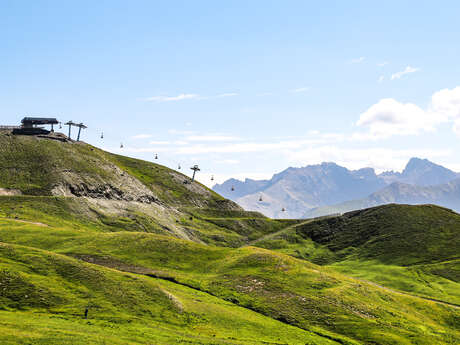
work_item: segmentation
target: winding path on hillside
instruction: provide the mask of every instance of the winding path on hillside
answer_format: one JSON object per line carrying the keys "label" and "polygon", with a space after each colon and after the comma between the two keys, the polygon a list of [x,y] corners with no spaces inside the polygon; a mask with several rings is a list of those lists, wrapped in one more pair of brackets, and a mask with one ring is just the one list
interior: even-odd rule
{"label": "winding path on hillside", "polygon": [[24,220],[11,218],[5,217],[0,217],[0,220],[3,220],[17,222],[22,223],[35,225],[43,227],[48,227],[48,225],[43,223],[37,222],[28,221]]}
{"label": "winding path on hillside", "polygon": [[272,233],[263,236],[255,240],[251,241],[241,247],[243,247],[252,246],[257,243],[266,240],[271,239],[287,231],[295,228],[312,222],[319,219],[315,218],[312,218],[314,219],[309,219],[303,222],[292,225]]}

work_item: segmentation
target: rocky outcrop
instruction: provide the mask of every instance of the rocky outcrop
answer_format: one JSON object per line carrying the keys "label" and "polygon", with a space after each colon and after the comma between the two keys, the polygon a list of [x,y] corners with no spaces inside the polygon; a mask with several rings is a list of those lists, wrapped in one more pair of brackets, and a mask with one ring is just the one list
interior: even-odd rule
{"label": "rocky outcrop", "polygon": [[94,175],[90,176],[68,170],[61,171],[61,175],[60,182],[53,187],[52,194],[65,196],[84,197],[98,199],[116,200],[125,201],[135,201],[148,204],[158,202],[158,198],[154,195],[152,191],[135,178],[125,172],[116,166],[107,162],[107,164],[101,167],[110,174],[110,179],[105,179],[101,176]]}
{"label": "rocky outcrop", "polygon": [[77,185],[73,184],[68,185],[67,187],[69,191],[73,196],[80,197],[86,197],[100,199],[118,200],[131,201],[135,201],[143,203],[152,203],[158,200],[152,195],[145,194],[137,195],[133,195],[122,190],[116,187],[109,184],[105,184],[93,186],[88,185],[83,183]]}
{"label": "rocky outcrop", "polygon": [[13,189],[0,188],[0,196],[11,196],[20,195],[23,193],[19,190]]}

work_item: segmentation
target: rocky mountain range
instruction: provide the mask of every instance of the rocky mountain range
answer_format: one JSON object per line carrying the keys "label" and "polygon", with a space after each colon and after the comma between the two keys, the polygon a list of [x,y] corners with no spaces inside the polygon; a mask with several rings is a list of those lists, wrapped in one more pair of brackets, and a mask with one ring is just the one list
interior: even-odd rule
{"label": "rocky mountain range", "polygon": [[269,180],[257,180],[247,179],[243,181],[231,179],[214,186],[213,190],[236,202],[247,210],[258,211],[270,217],[281,218],[304,218],[344,212],[356,209],[390,203],[402,203],[415,204],[432,203],[460,210],[460,174],[432,162],[426,159],[412,158],[402,172],[389,171],[378,174],[371,168],[365,168],[357,170],[350,170],[333,163],[325,163],[298,168],[289,168],[275,175]]}

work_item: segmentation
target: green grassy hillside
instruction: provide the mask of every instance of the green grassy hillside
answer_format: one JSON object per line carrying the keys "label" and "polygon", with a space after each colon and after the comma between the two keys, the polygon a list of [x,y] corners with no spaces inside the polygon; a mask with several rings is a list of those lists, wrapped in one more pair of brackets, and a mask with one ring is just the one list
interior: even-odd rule
{"label": "green grassy hillside", "polygon": [[[393,206],[315,220],[273,220],[252,212],[246,212],[198,183],[183,184],[187,177],[167,168],[147,162],[110,154],[86,144],[12,135],[0,131],[0,343],[13,344],[275,344],[460,344],[459,274],[458,241],[458,215],[442,208]],[[88,307],[88,319],[83,316]]]}
{"label": "green grassy hillside", "polygon": [[111,154],[84,143],[68,142],[25,136],[14,136],[6,131],[0,131],[0,194],[14,194],[16,198],[2,198],[0,212],[16,217],[33,220],[38,219],[47,219],[50,224],[57,224],[67,220],[66,226],[91,227],[103,231],[137,231],[161,233],[197,242],[236,247],[256,238],[261,234],[277,231],[284,223],[268,219],[255,212],[246,212],[234,203],[221,197],[211,190],[197,182],[184,184],[184,181],[191,181],[189,177],[157,164]]}
{"label": "green grassy hillside", "polygon": [[454,343],[459,336],[456,326],[459,309],[418,298],[389,291],[339,273],[332,269],[319,266],[281,254],[252,247],[237,249],[213,247],[181,240],[168,236],[135,232],[100,233],[89,230],[68,231],[8,220],[7,230],[0,233],[1,242],[47,249],[52,252],[85,261],[93,265],[107,267],[120,272],[127,272],[157,278],[209,294],[244,308],[336,341],[348,343],[373,342],[389,344],[405,343],[405,339],[412,339],[421,344],[430,344],[443,341]]}
{"label": "green grassy hillside", "polygon": [[324,245],[329,249],[339,255],[350,255],[346,249],[355,248],[354,255],[359,258],[376,259],[385,263],[404,265],[409,265],[447,260],[460,255],[460,215],[450,210],[435,206],[427,205],[422,206],[394,205],[386,205],[384,206],[346,213],[342,216],[327,218],[310,223],[296,229],[298,234],[310,238],[315,242]]}
{"label": "green grassy hillside", "polygon": [[[0,343],[5,344],[139,344],[147,343],[164,344],[180,343],[197,344],[259,344],[276,343],[280,337],[293,344],[316,343],[333,344],[334,342],[320,336],[282,323],[201,292],[162,280],[118,271],[86,263],[69,257],[27,247],[1,244],[0,252]],[[88,307],[88,318],[83,317]]]}
{"label": "green grassy hillside", "polygon": [[431,205],[412,206],[404,205],[387,205],[359,211],[350,212],[341,216],[329,217],[305,223],[280,233],[275,233],[268,239],[257,240],[256,245],[278,251],[324,265],[331,265],[334,269],[359,278],[366,279],[391,288],[460,305],[459,263],[460,243],[460,215],[447,209]]}

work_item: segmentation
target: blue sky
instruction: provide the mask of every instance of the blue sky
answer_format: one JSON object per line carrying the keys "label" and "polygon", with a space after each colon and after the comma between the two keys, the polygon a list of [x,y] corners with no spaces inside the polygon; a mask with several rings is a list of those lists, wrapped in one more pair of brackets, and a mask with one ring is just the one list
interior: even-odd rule
{"label": "blue sky", "polygon": [[334,161],[349,168],[371,166],[380,171],[388,169],[401,170],[410,157],[416,156],[429,159],[460,171],[460,65],[459,24],[460,3],[456,1],[269,1],[96,1],[0,1],[0,124],[16,124],[24,115],[51,116],[85,123],[89,127],[82,136],[85,141],[111,151],[150,160],[158,153],[159,163],[174,167],[198,164],[203,168],[198,178],[209,185],[212,173],[218,182],[230,177],[265,178],[288,167]]}

